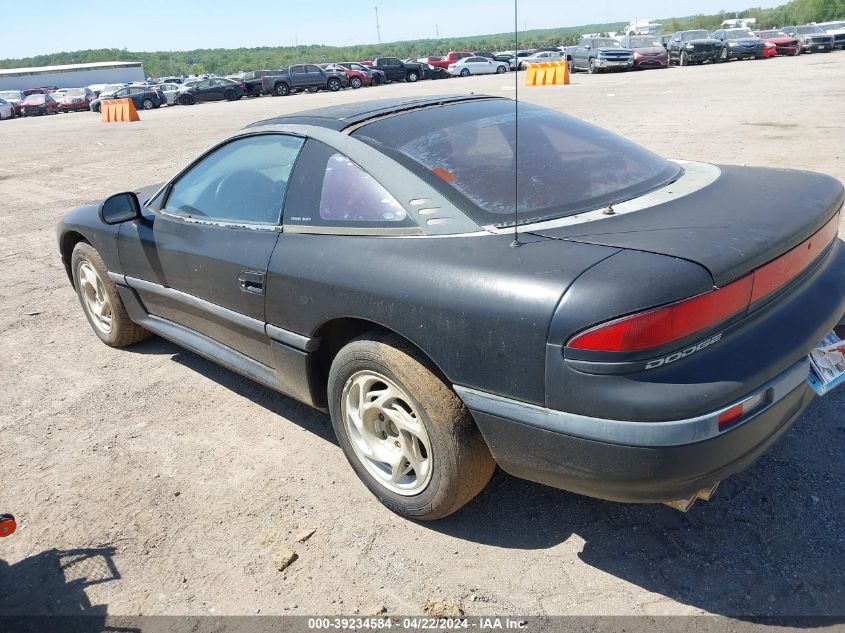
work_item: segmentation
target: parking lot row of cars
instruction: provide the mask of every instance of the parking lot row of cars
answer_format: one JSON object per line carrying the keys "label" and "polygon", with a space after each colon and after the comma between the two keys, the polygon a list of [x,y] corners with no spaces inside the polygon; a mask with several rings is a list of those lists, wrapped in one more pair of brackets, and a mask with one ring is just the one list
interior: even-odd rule
{"label": "parking lot row of cars", "polygon": [[150,110],[166,105],[189,105],[209,101],[236,101],[245,96],[256,97],[263,95],[286,96],[300,92],[334,91],[382,85],[396,81],[415,82],[420,80],[504,73],[521,70],[532,64],[547,62],[567,62],[572,72],[585,71],[589,73],[681,66],[832,51],[837,48],[845,50],[845,21],[752,31],[747,28],[722,28],[712,33],[702,29],[680,31],[670,35],[632,35],[617,37],[583,36],[576,46],[497,52],[452,51],[442,56],[429,56],[403,60],[393,57],[377,58],[371,61],[292,65],[284,69],[258,70],[227,76],[164,77],[141,84],[115,84],[59,89],[54,87],[0,91],[0,119],[90,110],[98,113],[104,100],[130,98],[137,109]]}

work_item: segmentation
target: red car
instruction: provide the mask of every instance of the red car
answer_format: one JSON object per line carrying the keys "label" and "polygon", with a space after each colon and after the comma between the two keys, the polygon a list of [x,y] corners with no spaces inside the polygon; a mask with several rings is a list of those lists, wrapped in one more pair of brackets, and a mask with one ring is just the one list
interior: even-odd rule
{"label": "red car", "polygon": [[22,116],[37,116],[49,114],[58,114],[58,103],[48,94],[38,93],[34,93],[27,96],[21,103]]}
{"label": "red car", "polygon": [[764,53],[764,57],[787,56],[799,55],[801,51],[800,43],[793,37],[779,30],[766,30],[764,31],[756,31],[755,34],[763,40],[765,45]]}
{"label": "red car", "polygon": [[67,90],[63,96],[58,102],[58,109],[60,112],[83,111],[88,111],[90,107],[90,102],[95,98],[93,92],[87,87],[85,88],[72,88]]}
{"label": "red car", "polygon": [[431,65],[440,68],[447,69],[452,64],[462,59],[474,56],[472,52],[457,52],[451,51],[445,56],[434,56],[417,58],[417,61]]}
{"label": "red car", "polygon": [[323,67],[327,70],[345,74],[349,80],[349,86],[355,89],[371,85],[371,80],[370,75],[362,71],[350,69],[340,65],[334,64],[330,64]]}

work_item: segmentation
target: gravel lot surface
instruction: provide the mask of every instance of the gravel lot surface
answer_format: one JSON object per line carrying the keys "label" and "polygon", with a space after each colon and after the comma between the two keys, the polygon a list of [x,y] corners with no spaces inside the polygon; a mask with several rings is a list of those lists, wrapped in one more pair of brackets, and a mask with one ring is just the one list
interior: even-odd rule
{"label": "gravel lot surface", "polygon": [[[716,496],[684,516],[664,506],[620,505],[586,498],[497,474],[486,491],[460,513],[435,524],[416,524],[391,515],[358,482],[336,444],[328,417],[157,338],[121,352],[102,345],[90,330],[58,259],[54,230],[64,211],[108,194],[165,180],[207,145],[251,122],[283,113],[356,100],[469,91],[514,96],[510,75],[172,108],[141,113],[141,123],[104,126],[97,115],[84,113],[0,122],[0,455],[3,459],[0,510],[17,514],[20,531],[0,543],[0,613],[207,614],[417,613],[516,614],[720,614],[732,616],[845,613],[845,418],[845,388],[817,401],[776,448],[745,473],[725,481]],[[845,52],[602,76],[575,75],[571,86],[520,89],[522,99],[556,108],[616,131],[664,155],[714,162],[814,169],[845,180]]]}

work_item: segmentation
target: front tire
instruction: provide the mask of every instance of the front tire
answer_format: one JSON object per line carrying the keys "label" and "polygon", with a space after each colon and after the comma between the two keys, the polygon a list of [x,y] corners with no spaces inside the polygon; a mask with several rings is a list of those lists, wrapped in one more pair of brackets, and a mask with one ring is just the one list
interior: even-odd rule
{"label": "front tire", "polygon": [[682,52],[679,59],[679,66],[684,67],[689,65],[689,60],[688,56],[686,52]]}
{"label": "front tire", "polygon": [[591,74],[595,74],[597,73],[597,69],[594,58],[591,58],[588,63],[588,73]]}
{"label": "front tire", "polygon": [[362,87],[362,80],[358,77],[354,77],[350,80],[350,84],[353,89],[358,89]]}
{"label": "front tire", "polygon": [[107,345],[118,348],[128,346],[146,339],[151,335],[149,331],[131,321],[115,285],[108,276],[107,268],[99,254],[91,245],[85,242],[79,242],[74,249],[71,258],[71,267],[75,289],[87,319],[98,338]]}
{"label": "front tire", "polygon": [[487,484],[496,465],[469,412],[452,389],[435,374],[418,352],[403,340],[391,335],[372,334],[355,340],[340,350],[331,366],[328,383],[329,406],[333,425],[341,447],[357,475],[381,503],[397,514],[417,520],[432,520],[444,517],[456,511],[477,495]]}
{"label": "front tire", "polygon": [[230,101],[231,102],[237,100],[237,95],[235,91],[231,90],[230,91],[226,91],[225,96],[226,101]]}
{"label": "front tire", "polygon": [[469,69],[465,68],[460,71],[460,76],[463,77],[469,77],[471,73],[471,72]]}
{"label": "front tire", "polygon": [[407,81],[411,83],[413,83],[417,82],[419,78],[419,74],[415,71],[410,71],[407,75]]}
{"label": "front tire", "polygon": [[502,65],[498,65],[497,68],[496,73],[499,74],[503,74],[507,72],[507,68],[504,66]]}
{"label": "front tire", "polygon": [[723,48],[720,53],[719,55],[719,59],[721,63],[725,63],[729,61],[729,53],[727,48]]}

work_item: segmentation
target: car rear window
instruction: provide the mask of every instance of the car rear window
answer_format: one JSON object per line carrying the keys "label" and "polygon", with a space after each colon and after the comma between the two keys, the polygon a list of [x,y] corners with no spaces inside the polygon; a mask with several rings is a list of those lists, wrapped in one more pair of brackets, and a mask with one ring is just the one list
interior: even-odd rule
{"label": "car rear window", "polygon": [[352,135],[392,156],[439,189],[481,225],[512,226],[517,180],[519,224],[570,215],[637,197],[674,180],[683,172],[680,166],[614,134],[563,114],[528,104],[519,104],[519,153],[516,161],[516,102],[504,99],[492,99],[424,109],[380,120],[361,127]]}

